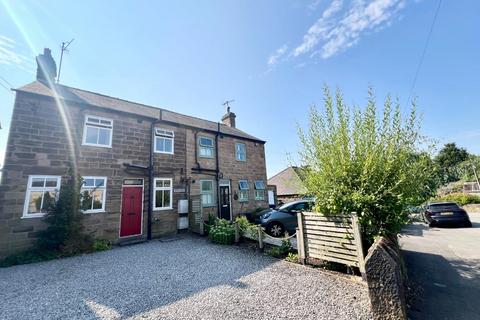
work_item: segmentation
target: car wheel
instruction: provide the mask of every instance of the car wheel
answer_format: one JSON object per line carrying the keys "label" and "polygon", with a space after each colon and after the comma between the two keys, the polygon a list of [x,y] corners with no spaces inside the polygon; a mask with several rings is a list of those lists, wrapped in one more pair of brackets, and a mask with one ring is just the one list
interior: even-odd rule
{"label": "car wheel", "polygon": [[267,230],[268,234],[274,237],[280,237],[284,235],[285,231],[285,229],[282,224],[277,222],[272,222],[274,223],[269,224]]}
{"label": "car wheel", "polygon": [[429,227],[435,227],[435,225],[436,225],[433,221],[429,223]]}

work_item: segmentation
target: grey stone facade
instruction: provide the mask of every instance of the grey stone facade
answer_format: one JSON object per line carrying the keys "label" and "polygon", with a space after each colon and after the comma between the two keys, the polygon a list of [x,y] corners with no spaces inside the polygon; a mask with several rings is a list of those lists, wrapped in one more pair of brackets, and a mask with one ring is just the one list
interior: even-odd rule
{"label": "grey stone facade", "polygon": [[[152,212],[151,235],[155,237],[177,233],[178,201],[200,193],[200,180],[213,180],[215,189],[214,204],[203,209],[205,218],[210,214],[218,215],[218,183],[229,184],[231,189],[231,217],[256,208],[268,206],[266,189],[264,200],[255,200],[254,181],[261,180],[267,185],[264,142],[233,128],[221,125],[220,132],[216,132],[214,123],[162,110],[125,101],[59,85],[62,96],[57,100],[48,93],[48,88],[37,81],[24,90],[17,90],[7,147],[0,194],[0,257],[29,248],[35,240],[36,231],[45,227],[41,217],[23,218],[23,213],[28,180],[30,175],[49,175],[66,177],[71,167],[81,176],[98,176],[107,177],[105,211],[85,214],[84,222],[87,230],[99,237],[119,242],[120,217],[123,185],[125,179],[140,178],[144,180],[142,237],[146,237],[148,228],[149,189],[152,184],[145,169],[129,167],[124,164],[148,168],[149,164],[152,135],[152,127],[174,131],[174,154],[153,153],[153,178],[171,178],[173,182],[173,209]],[[111,119],[113,123],[111,148],[83,145],[84,126],[86,114]],[[216,149],[212,158],[198,157],[198,135],[211,137],[215,142]],[[249,202],[240,202],[234,198],[239,189],[238,180],[249,180]],[[247,161],[236,161],[234,145],[238,142],[246,144]],[[91,103],[92,99],[98,99],[99,103]],[[77,99],[80,94],[84,94],[81,99]],[[69,95],[75,92],[75,97]]]}

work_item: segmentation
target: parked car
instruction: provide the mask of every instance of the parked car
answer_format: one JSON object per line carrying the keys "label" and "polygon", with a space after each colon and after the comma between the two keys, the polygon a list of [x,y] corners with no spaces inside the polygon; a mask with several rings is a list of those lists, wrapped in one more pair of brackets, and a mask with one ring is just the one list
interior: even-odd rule
{"label": "parked car", "polygon": [[273,237],[280,237],[284,235],[286,231],[290,234],[294,233],[297,226],[297,212],[310,211],[314,204],[314,200],[300,200],[284,204],[281,206],[274,209],[267,209],[259,213],[255,222],[265,228],[266,232]]}
{"label": "parked car", "polygon": [[427,204],[423,213],[423,218],[425,222],[429,224],[430,227],[443,224],[451,224],[460,225],[466,227],[472,227],[472,224],[466,211],[462,208],[455,202],[437,202]]}

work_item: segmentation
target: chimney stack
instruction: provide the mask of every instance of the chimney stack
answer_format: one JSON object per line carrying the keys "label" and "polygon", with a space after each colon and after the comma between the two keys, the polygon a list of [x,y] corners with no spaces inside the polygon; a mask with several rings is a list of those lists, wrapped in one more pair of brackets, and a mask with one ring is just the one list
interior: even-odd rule
{"label": "chimney stack", "polygon": [[37,67],[36,80],[40,81],[53,84],[57,75],[57,69],[55,61],[52,56],[50,48],[44,48],[44,53],[40,54],[36,57]]}
{"label": "chimney stack", "polygon": [[227,107],[227,112],[222,118],[222,123],[230,127],[235,128],[236,126],[235,120],[236,116],[235,113],[231,112],[230,111],[230,107]]}

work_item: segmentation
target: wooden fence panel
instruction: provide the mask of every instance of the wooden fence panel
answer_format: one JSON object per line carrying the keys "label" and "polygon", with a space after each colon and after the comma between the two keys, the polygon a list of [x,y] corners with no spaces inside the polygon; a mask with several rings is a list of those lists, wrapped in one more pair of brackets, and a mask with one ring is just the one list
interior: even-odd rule
{"label": "wooden fence panel", "polygon": [[298,222],[297,241],[297,245],[300,262],[304,263],[312,258],[340,263],[350,266],[359,268],[361,273],[365,273],[362,243],[357,215],[354,213],[347,215],[326,216],[318,213],[310,213],[304,212],[297,215]]}

